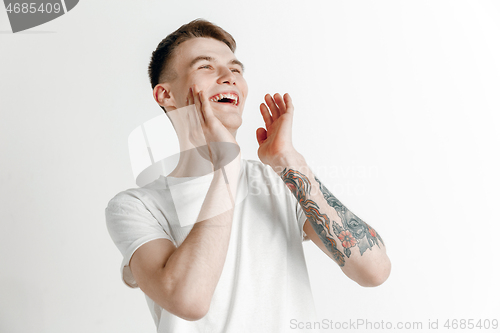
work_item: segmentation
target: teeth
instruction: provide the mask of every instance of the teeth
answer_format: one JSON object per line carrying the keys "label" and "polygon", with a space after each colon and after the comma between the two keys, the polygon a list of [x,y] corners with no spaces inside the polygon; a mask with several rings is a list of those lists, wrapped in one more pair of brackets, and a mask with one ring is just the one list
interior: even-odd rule
{"label": "teeth", "polygon": [[210,99],[210,101],[217,102],[222,99],[224,98],[231,99],[233,105],[237,105],[238,101],[238,96],[233,94],[218,94]]}

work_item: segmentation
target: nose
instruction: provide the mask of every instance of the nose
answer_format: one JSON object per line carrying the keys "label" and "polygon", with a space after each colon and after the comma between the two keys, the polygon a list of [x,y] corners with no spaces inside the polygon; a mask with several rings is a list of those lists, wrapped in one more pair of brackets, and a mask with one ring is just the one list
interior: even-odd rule
{"label": "nose", "polygon": [[234,73],[233,73],[231,69],[225,66],[221,66],[219,70],[219,74],[218,83],[221,84],[226,84],[235,85],[236,83],[236,77]]}

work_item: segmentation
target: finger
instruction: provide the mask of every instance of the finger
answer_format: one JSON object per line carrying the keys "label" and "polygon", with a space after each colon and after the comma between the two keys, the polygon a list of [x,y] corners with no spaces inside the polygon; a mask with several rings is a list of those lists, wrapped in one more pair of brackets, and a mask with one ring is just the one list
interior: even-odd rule
{"label": "finger", "polygon": [[205,123],[205,119],[202,110],[202,106],[199,94],[199,92],[196,85],[194,85],[193,88],[193,96],[196,108],[196,111],[202,125],[203,124]]}
{"label": "finger", "polygon": [[260,108],[261,113],[263,117],[266,127],[266,129],[270,130],[269,129],[273,122],[272,118],[267,107],[264,103],[261,103]]}
{"label": "finger", "polygon": [[187,105],[190,105],[194,104],[193,88],[191,87],[190,87],[187,98]]}
{"label": "finger", "polygon": [[200,146],[202,141],[200,141],[204,139],[202,132],[201,121],[201,117],[197,110],[195,109],[198,107],[194,107],[195,111],[193,113],[190,108],[189,110],[186,114],[188,122],[187,125],[189,129],[190,139],[192,139],[192,143],[196,146]]}
{"label": "finger", "polygon": [[274,99],[276,103],[280,113],[280,115],[285,113],[287,109],[284,101],[280,94],[276,93],[274,96]]}
{"label": "finger", "polygon": [[286,105],[286,112],[288,113],[292,113],[293,115],[294,108],[291,97],[290,96],[287,92],[284,96],[284,101]]}
{"label": "finger", "polygon": [[272,120],[274,121],[278,119],[279,117],[279,112],[278,108],[275,103],[275,102],[270,94],[266,94],[265,99],[265,101],[271,112]]}
{"label": "finger", "polygon": [[210,103],[206,94],[202,91],[200,91],[200,98],[202,105],[202,109],[205,119],[209,119],[213,117],[214,117],[214,115],[210,105]]}
{"label": "finger", "polygon": [[187,124],[188,128],[191,141],[193,144],[196,140],[196,136],[195,135],[197,130],[199,126],[198,116],[197,115],[190,112],[186,112]]}
{"label": "finger", "polygon": [[257,139],[259,146],[267,139],[267,131],[263,128],[261,127],[257,129],[256,134]]}

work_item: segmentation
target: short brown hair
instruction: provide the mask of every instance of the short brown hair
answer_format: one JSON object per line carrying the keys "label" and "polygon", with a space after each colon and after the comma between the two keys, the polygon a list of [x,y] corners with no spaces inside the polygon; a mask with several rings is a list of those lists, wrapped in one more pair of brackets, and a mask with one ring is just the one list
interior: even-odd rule
{"label": "short brown hair", "polygon": [[208,21],[201,19],[196,19],[182,26],[174,32],[170,34],[159,43],[156,49],[152,54],[148,70],[151,85],[153,89],[158,84],[162,82],[169,81],[175,78],[176,74],[170,67],[175,50],[181,43],[193,38],[200,37],[213,38],[225,43],[231,50],[234,54],[236,47],[236,43],[233,37],[227,32],[218,26]]}

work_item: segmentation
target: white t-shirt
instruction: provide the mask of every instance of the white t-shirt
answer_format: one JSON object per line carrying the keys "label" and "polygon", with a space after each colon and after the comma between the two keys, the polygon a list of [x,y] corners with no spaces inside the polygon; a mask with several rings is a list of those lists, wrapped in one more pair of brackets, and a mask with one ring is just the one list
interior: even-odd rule
{"label": "white t-shirt", "polygon": [[[302,209],[293,195],[276,173],[269,167],[258,161],[242,160],[229,246],[223,270],[212,299],[210,309],[206,316],[197,321],[186,321],[166,311],[146,296],[147,301],[159,332],[215,333],[232,332],[299,332],[291,327],[291,321],[315,321],[315,310],[302,246],[303,226],[306,219]],[[191,178],[162,177],[141,189],[130,189],[120,193],[111,200],[106,210],[106,217],[109,233],[124,257],[121,267],[123,280],[129,287],[138,287],[128,266],[132,255],[140,246],[151,240],[162,238],[170,240],[177,247],[182,243],[191,230],[193,222],[185,221],[199,211],[214,174],[210,174],[203,177]]]}

